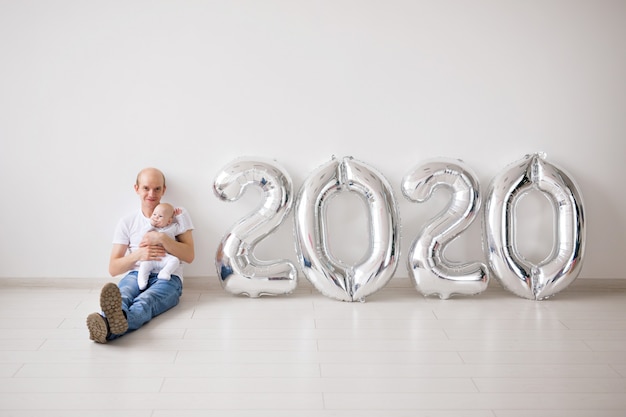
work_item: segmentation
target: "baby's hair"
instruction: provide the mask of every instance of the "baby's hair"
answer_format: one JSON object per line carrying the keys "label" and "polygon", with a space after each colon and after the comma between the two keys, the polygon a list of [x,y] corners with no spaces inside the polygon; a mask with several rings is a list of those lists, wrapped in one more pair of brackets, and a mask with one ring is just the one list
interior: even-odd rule
{"label": "baby's hair", "polygon": [[168,203],[161,203],[156,207],[160,206],[166,210],[166,213],[169,213],[169,217],[173,217],[174,215],[175,210],[174,206]]}

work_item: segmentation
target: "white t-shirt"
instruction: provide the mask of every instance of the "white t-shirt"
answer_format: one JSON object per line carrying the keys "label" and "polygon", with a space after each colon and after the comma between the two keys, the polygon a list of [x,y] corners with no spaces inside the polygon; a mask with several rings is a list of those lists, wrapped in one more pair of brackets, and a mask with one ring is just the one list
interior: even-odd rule
{"label": "white t-shirt", "polygon": [[[138,211],[130,214],[124,217],[118,222],[113,239],[113,244],[119,244],[128,246],[127,253],[131,253],[137,250],[142,239],[145,234],[153,228],[149,219],[144,216],[140,209]],[[178,222],[180,229],[180,234],[194,229],[190,216],[186,210],[182,208],[182,213],[176,216],[174,221]],[[183,277],[183,262],[181,262],[178,268],[173,274],[178,276],[182,281]],[[137,263],[133,269],[127,272],[138,269],[139,263]]]}

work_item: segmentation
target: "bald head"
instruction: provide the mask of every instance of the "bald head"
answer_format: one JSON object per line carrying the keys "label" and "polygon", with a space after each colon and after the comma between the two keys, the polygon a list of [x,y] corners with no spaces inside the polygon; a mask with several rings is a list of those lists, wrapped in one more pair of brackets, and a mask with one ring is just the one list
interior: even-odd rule
{"label": "bald head", "polygon": [[161,171],[156,168],[149,167],[141,170],[138,174],[136,180],[136,184],[138,187],[141,182],[145,182],[143,178],[149,178],[153,180],[159,177],[161,178],[163,187],[167,186],[166,185],[165,176]]}

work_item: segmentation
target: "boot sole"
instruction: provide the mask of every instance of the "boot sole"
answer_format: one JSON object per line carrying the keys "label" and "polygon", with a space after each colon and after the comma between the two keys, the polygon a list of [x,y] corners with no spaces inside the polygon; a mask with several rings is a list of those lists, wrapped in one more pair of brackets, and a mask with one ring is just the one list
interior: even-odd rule
{"label": "boot sole", "polygon": [[105,319],[98,313],[92,313],[87,317],[86,322],[90,335],[90,339],[98,343],[102,343],[103,344],[107,342],[106,337],[108,333],[107,325]]}
{"label": "boot sole", "polygon": [[116,284],[112,283],[107,283],[102,289],[100,297],[100,306],[109,323],[109,329],[112,334],[119,335],[125,333],[128,328],[128,323],[121,307],[122,305],[122,300],[120,291]]}

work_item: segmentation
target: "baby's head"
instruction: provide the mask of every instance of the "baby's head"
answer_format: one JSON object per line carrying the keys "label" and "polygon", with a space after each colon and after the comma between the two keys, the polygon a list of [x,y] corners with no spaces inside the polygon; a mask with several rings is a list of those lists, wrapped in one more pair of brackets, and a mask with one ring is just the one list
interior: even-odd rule
{"label": "baby's head", "polygon": [[152,226],[160,228],[168,226],[172,222],[174,215],[174,208],[171,204],[165,203],[161,203],[156,206],[152,214],[151,218],[151,222]]}

